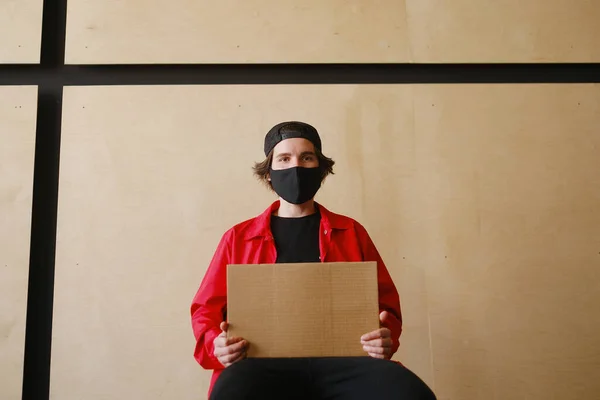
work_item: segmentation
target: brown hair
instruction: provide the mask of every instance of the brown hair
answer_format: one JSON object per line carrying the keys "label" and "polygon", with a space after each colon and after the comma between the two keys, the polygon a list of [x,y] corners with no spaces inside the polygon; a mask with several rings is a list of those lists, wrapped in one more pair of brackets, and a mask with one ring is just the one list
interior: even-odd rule
{"label": "brown hair", "polygon": [[[270,170],[272,163],[274,151],[272,149],[266,158],[261,162],[256,162],[253,168],[254,174],[258,179],[269,187],[269,189],[273,190],[271,183],[268,179]],[[334,174],[333,169],[335,162],[334,160],[330,158],[323,155],[321,151],[315,148],[315,152],[317,156],[319,163],[318,169],[319,167],[321,174],[321,181],[322,183],[329,174]]]}

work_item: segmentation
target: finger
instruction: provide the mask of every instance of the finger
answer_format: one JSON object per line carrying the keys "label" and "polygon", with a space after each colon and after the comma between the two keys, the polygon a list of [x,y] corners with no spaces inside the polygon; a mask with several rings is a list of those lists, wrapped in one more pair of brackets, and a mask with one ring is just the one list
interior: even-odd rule
{"label": "finger", "polygon": [[221,331],[226,332],[228,329],[228,323],[226,321],[222,321],[224,322],[221,322],[220,327]]}
{"label": "finger", "polygon": [[225,354],[231,354],[246,350],[247,343],[245,340],[241,339],[239,342],[229,345],[226,348],[225,346],[226,352]]}
{"label": "finger", "polygon": [[214,350],[214,352],[216,352],[218,348],[225,347],[225,343],[226,339],[221,337],[217,337],[213,342]]}
{"label": "finger", "polygon": [[381,347],[373,346],[365,346],[367,345],[363,346],[363,350],[368,353],[383,354],[385,353],[385,348]]}
{"label": "finger", "polygon": [[231,345],[229,345],[221,347],[217,349],[215,349],[214,353],[216,357],[219,357],[227,355],[236,353],[244,350],[245,348],[245,343],[246,342],[242,341]]}
{"label": "finger", "polygon": [[373,353],[368,353],[370,357],[378,359],[384,359],[386,358],[385,355],[381,354]]}
{"label": "finger", "polygon": [[370,332],[362,336],[361,339],[362,342],[366,342],[375,339],[389,337],[391,336],[391,332],[389,329],[385,328],[380,328],[380,329]]}
{"label": "finger", "polygon": [[244,339],[237,337],[227,338],[226,334],[227,333],[223,332],[218,336],[217,336],[213,342],[215,347],[224,347],[234,343],[236,343]]}
{"label": "finger", "polygon": [[378,329],[378,330],[370,332],[366,334],[361,337],[361,342],[365,342],[376,339],[381,337],[381,329]]}
{"label": "finger", "polygon": [[227,337],[227,332],[225,331],[221,331],[221,332],[217,337],[217,338],[221,338],[226,339]]}
{"label": "finger", "polygon": [[227,338],[225,341],[225,346],[229,346],[240,342],[244,340],[243,338],[237,337],[233,337],[231,338]]}
{"label": "finger", "polygon": [[242,339],[240,339],[240,341],[231,345],[227,345],[215,346],[214,353],[215,357],[219,357],[241,351],[245,349],[247,342]]}
{"label": "finger", "polygon": [[245,357],[245,353],[243,352],[238,352],[231,354],[225,355],[219,358],[219,360],[223,365],[227,366],[232,364],[240,360]]}
{"label": "finger", "polygon": [[378,338],[380,339],[375,339],[365,342],[363,342],[363,345],[371,346],[376,347],[390,347],[392,346],[392,342],[391,338]]}
{"label": "finger", "polygon": [[388,318],[390,317],[390,313],[387,311],[383,311],[382,313],[381,311],[379,318],[381,323],[385,323]]}

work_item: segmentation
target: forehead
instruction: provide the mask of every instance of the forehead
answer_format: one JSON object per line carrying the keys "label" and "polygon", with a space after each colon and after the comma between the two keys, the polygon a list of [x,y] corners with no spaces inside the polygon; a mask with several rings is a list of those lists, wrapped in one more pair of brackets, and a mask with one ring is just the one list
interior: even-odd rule
{"label": "forehead", "polygon": [[290,138],[280,141],[274,148],[274,155],[284,153],[299,154],[303,152],[314,152],[315,150],[313,143],[306,139],[302,138]]}

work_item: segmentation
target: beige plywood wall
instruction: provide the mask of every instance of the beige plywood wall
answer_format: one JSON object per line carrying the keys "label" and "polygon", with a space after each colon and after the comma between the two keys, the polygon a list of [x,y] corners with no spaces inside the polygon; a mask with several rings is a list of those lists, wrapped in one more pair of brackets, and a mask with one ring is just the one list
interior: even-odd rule
{"label": "beige plywood wall", "polygon": [[39,63],[40,59],[43,0],[0,0],[0,63],[15,63],[22,64]]}
{"label": "beige plywood wall", "polygon": [[416,134],[419,138],[418,165],[423,205],[422,247],[424,256],[419,261],[426,271],[428,305],[436,390],[442,399],[595,399],[600,389],[597,372],[600,368],[600,223],[600,85],[482,86],[422,86],[415,94]]}
{"label": "beige plywood wall", "polygon": [[408,43],[405,33],[404,1],[393,0],[349,1],[343,0],[323,1],[319,0],[297,1],[258,0],[247,1],[223,0],[219,1],[159,0],[142,4],[138,2],[99,2],[91,0],[73,0],[68,3],[66,62],[72,64],[107,63],[257,63],[320,62],[399,62],[407,60]]}
{"label": "beige plywood wall", "polygon": [[600,62],[600,2],[593,0],[477,0],[407,0],[408,32],[413,60],[417,62],[432,63],[492,62],[496,63],[515,62],[548,63],[553,62]]}
{"label": "beige plywood wall", "polygon": [[264,132],[276,122],[285,119],[309,120],[321,130],[325,154],[336,159],[336,174],[329,178],[317,199],[329,208],[356,218],[367,227],[387,263],[401,295],[405,324],[398,358],[431,385],[441,399],[522,398],[592,399],[600,388],[595,374],[600,366],[600,316],[600,177],[599,136],[600,88],[596,85],[446,85],[416,86],[372,85],[284,85],[280,86],[72,87],[65,90],[62,142],[51,388],[53,399],[96,399],[110,397],[199,398],[207,392],[209,374],[195,365],[188,307],[222,233],[231,225],[263,211],[274,197],[251,177],[251,163],[260,160]]}
{"label": "beige plywood wall", "polygon": [[[198,87],[74,87],[65,89],[63,123],[52,364],[52,399],[67,399],[119,397],[202,399],[208,389],[209,373],[202,371],[192,357],[194,345],[188,309],[222,233],[229,227],[264,210],[275,198],[252,177],[251,164],[261,159],[263,133],[278,119],[310,119],[323,129],[325,146],[341,165],[349,165],[342,155],[351,154],[353,158],[364,157],[367,168],[353,164],[352,169],[340,169],[338,182],[350,184],[354,171],[374,172],[375,165],[366,161],[369,152],[388,146],[404,151],[404,142],[412,137],[410,88],[341,86],[298,86]],[[358,132],[376,121],[399,135],[380,134],[382,143],[364,149],[354,143]],[[374,203],[370,197],[346,190],[347,206],[360,216]],[[343,199],[331,195],[340,183],[323,192],[328,205],[342,204]],[[389,204],[390,199],[379,199],[374,204]]]}
{"label": "beige plywood wall", "polygon": [[31,220],[35,139],[37,87],[10,87],[2,86],[0,90],[0,316],[0,398],[8,400],[21,399],[21,394],[25,335]]}
{"label": "beige plywood wall", "polygon": [[407,0],[300,1],[280,2],[274,0],[220,1],[159,0],[142,5],[135,1],[100,3],[89,0],[70,0],[68,4],[66,62],[70,64],[159,63],[314,63],[413,62],[417,63],[550,62],[600,62],[600,2],[585,0],[512,0],[500,2],[492,0],[473,1]]}

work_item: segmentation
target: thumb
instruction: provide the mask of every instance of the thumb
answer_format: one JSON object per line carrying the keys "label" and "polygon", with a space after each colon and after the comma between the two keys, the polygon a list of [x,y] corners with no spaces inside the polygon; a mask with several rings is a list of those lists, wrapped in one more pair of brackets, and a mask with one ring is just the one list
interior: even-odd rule
{"label": "thumb", "polygon": [[228,323],[224,321],[220,323],[220,329],[224,332],[226,332],[228,328]]}
{"label": "thumb", "polygon": [[390,316],[388,311],[383,311],[382,313],[381,311],[379,318],[380,316],[380,322],[383,324],[385,324],[386,321],[389,317]]}

